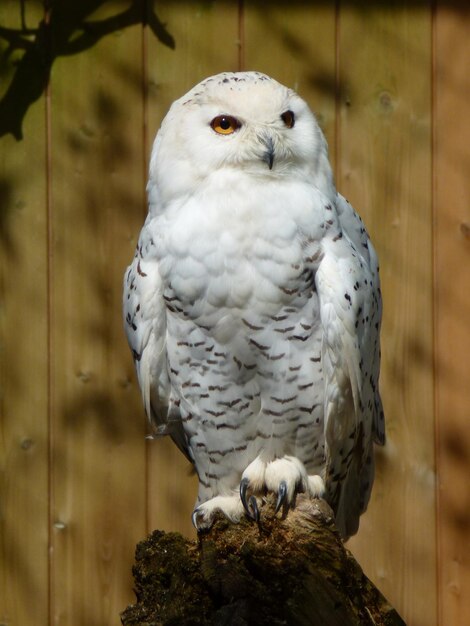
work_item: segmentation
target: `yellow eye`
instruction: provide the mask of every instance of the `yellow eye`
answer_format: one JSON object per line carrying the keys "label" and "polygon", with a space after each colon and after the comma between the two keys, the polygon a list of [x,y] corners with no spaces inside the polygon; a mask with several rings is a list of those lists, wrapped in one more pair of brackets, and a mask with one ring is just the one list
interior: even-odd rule
{"label": "yellow eye", "polygon": [[220,134],[226,135],[231,134],[240,128],[241,124],[235,117],[228,115],[221,115],[216,117],[211,121],[210,125],[214,131]]}
{"label": "yellow eye", "polygon": [[285,124],[288,128],[292,128],[294,126],[295,122],[295,118],[294,113],[290,110],[288,110],[281,115],[281,118]]}

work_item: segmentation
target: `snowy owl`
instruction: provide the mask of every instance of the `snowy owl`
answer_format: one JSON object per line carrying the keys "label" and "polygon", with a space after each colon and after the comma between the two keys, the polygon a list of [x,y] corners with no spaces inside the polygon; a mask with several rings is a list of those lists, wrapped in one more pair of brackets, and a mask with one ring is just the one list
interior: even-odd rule
{"label": "snowy owl", "polygon": [[124,319],[146,411],[155,435],[169,435],[194,466],[200,485],[192,520],[198,529],[210,526],[218,510],[235,522],[244,514],[258,520],[260,499],[267,491],[277,494],[277,510],[286,513],[300,491],[326,499],[335,513],[337,527],[344,539],[357,531],[360,515],[367,507],[374,475],[373,444],[384,444],[384,420],[379,390],[381,300],[377,257],[360,216],[335,188],[324,135],[308,105],[293,91],[260,72],[224,73],[205,79],[172,105],[155,139],[151,157],[148,189],[149,211],[124,282]]}

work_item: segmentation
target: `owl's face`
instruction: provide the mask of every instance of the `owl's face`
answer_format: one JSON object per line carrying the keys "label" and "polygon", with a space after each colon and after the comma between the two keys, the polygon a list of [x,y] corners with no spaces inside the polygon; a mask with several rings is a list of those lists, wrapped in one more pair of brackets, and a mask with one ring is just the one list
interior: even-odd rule
{"label": "owl's face", "polygon": [[310,180],[318,186],[331,185],[331,170],[328,162],[326,142],[313,114],[306,103],[293,91],[267,76],[256,72],[221,73],[204,80],[173,104],[163,122],[155,142],[151,160],[149,191],[156,185],[160,203],[191,191],[209,177],[220,174],[256,177],[263,181],[297,177]]}

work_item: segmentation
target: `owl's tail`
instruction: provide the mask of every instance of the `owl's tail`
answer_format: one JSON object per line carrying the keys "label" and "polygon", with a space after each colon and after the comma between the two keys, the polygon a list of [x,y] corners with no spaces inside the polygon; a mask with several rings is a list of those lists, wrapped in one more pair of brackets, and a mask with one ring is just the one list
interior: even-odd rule
{"label": "owl's tail", "polygon": [[343,481],[338,485],[338,489],[333,506],[335,513],[336,525],[344,541],[357,533],[359,526],[359,521],[361,514],[365,512],[369,501],[375,472],[374,453],[372,440],[369,442],[368,449],[364,451],[360,445],[354,452],[352,460],[347,474]]}

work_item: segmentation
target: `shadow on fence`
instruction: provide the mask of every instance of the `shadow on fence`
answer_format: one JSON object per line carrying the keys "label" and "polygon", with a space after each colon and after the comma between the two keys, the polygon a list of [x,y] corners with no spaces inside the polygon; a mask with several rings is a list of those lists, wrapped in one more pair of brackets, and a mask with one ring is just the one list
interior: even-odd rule
{"label": "shadow on fence", "polygon": [[21,28],[9,28],[0,25],[0,38],[3,42],[4,49],[0,58],[0,75],[8,74],[8,65],[13,54],[22,51],[24,52],[14,70],[13,77],[6,92],[0,101],[0,136],[10,133],[18,140],[22,139],[22,125],[24,117],[29,107],[40,98],[46,88],[54,61],[59,57],[80,53],[92,47],[104,37],[114,32],[139,24],[148,26],[158,40],[163,44],[171,48],[175,48],[175,41],[159,19],[150,3],[140,0],[134,0],[126,10],[101,20],[90,19],[91,15],[107,3],[103,0],[85,0],[78,2],[67,0],[61,3],[53,2],[46,2],[43,17],[36,27],[31,28],[26,25],[24,11],[24,0],[19,5]]}

